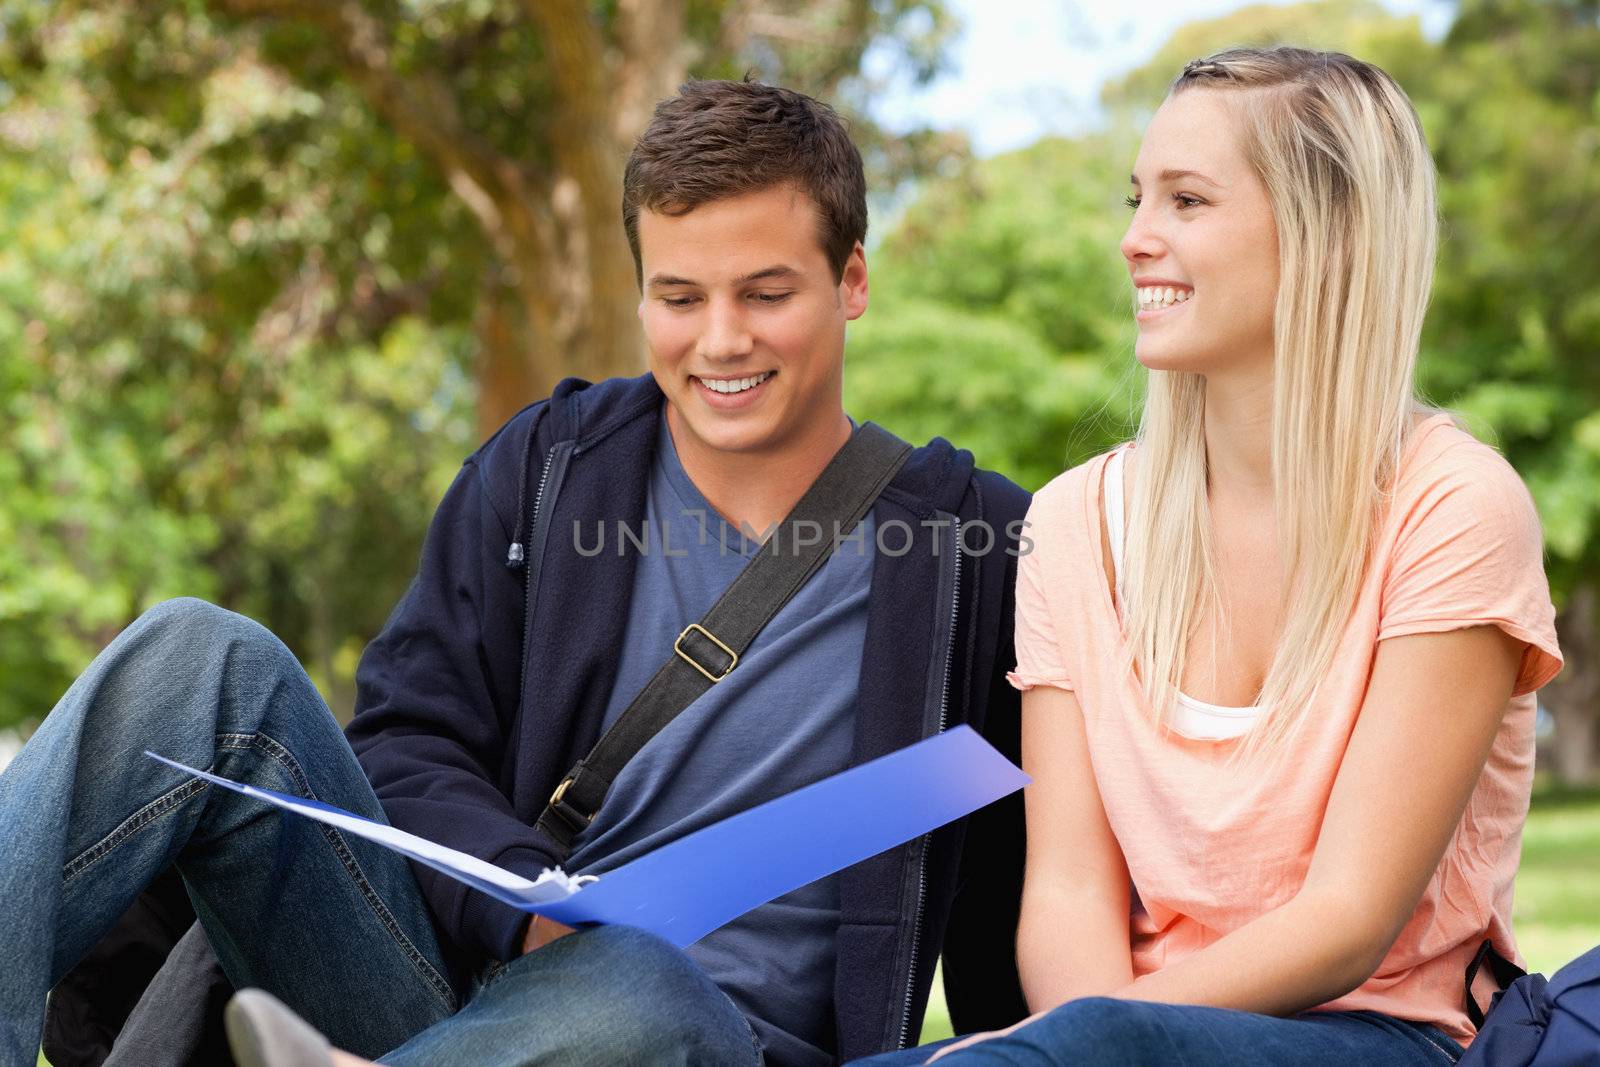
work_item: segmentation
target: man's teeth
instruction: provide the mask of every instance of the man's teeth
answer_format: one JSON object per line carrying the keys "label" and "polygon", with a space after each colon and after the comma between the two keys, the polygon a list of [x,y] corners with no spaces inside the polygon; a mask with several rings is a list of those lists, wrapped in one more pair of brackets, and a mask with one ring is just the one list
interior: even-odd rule
{"label": "man's teeth", "polygon": [[713,391],[723,394],[736,394],[752,388],[770,378],[774,372],[765,372],[754,376],[739,379],[723,380],[699,379],[702,384]]}
{"label": "man's teeth", "polygon": [[1163,307],[1186,301],[1192,295],[1190,290],[1171,287],[1142,287],[1137,289],[1137,301],[1140,308],[1145,309]]}

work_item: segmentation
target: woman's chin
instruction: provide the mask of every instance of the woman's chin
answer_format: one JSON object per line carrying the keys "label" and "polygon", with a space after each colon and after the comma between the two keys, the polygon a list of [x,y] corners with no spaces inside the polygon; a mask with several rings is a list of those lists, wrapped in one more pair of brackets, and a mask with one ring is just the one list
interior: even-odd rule
{"label": "woman's chin", "polygon": [[1207,362],[1201,354],[1179,350],[1167,345],[1148,345],[1136,344],[1134,354],[1137,361],[1148,370],[1203,373]]}

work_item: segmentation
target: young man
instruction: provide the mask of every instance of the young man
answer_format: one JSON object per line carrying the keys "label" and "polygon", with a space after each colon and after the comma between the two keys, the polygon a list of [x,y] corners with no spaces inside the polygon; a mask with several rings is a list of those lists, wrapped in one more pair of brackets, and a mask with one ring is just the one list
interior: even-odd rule
{"label": "young man", "polygon": [[[795,92],[744,82],[698,82],[661,104],[628,161],[622,209],[640,275],[650,375],[591,384],[570,380],[514,418],[468,460],[435,515],[415,581],[359,665],[357,713],[344,741],[293,658],[259,626],[199,602],[171,602],[142,617],[95,661],[0,781],[0,893],[44,903],[22,927],[0,933],[0,1006],[8,1027],[0,1055],[33,1054],[41,994],[110,925],[149,878],[175,860],[232,983],[267,988],[339,1047],[389,1063],[658,1062],[824,1064],[914,1042],[940,953],[958,1029],[1004,1026],[1021,1015],[1012,954],[1022,849],[1018,798],[762,906],[682,952],[625,927],[569,932],[360,842],[199,786],[138,756],[145,747],[244,780],[341,804],[533,878],[562,855],[538,819],[560,783],[671,654],[678,634],[712,605],[853,433],[841,403],[845,324],[867,309],[866,204],[860,157],[831,109]],[[692,830],[963,722],[1017,758],[1018,700],[1003,678],[1012,658],[1011,595],[1026,493],[938,439],[909,456],[860,526],[767,625],[736,665],[627,762],[591,823],[577,818],[568,870],[597,874]],[[293,1041],[294,1023],[278,1035],[247,998],[244,1028],[266,1043]]]}

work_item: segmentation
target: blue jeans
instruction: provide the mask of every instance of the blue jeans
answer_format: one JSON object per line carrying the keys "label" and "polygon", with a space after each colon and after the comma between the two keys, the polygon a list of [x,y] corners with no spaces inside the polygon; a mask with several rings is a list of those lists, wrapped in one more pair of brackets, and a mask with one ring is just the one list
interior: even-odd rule
{"label": "blue jeans", "polygon": [[258,786],[315,798],[382,821],[383,811],[333,717],[291,653],[258,623],[197,600],[183,599],[154,607],[114,640],[75,682],[0,779],[0,1064],[32,1065],[39,1045],[46,992],[101,938],[155,876],[176,863],[220,962],[235,987],[256,986],[274,993],[342,1048],[372,1058],[396,1050],[389,1062],[443,1064],[760,1062],[751,1030],[732,1003],[680,951],[642,932],[617,927],[581,932],[495,970],[486,980],[451,974],[408,861],[386,849],[190,778],[142,756],[145,749]]}
{"label": "blue jeans", "polygon": [[[1464,1050],[1434,1026],[1396,1020],[1374,1012],[1310,1012],[1286,1018],[1218,1008],[1159,1004],[1104,998],[1086,998],[1068,1003],[1006,1037],[990,1039],[941,1059],[937,1066],[970,1067],[977,1065],[1026,1065],[1042,1067],[1325,1067],[1329,1064],[1381,1064],[1385,1067],[1441,1067],[1457,1062]],[[854,1061],[871,1067],[903,1067],[920,1063],[952,1040]]]}

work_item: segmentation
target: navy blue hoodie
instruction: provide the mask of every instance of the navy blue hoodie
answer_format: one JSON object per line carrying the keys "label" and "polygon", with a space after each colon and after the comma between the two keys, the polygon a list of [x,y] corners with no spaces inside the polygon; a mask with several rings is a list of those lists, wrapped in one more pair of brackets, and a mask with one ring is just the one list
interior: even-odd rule
{"label": "navy blue hoodie", "polygon": [[[466,461],[431,522],[417,576],[357,668],[357,708],[348,736],[392,823],[530,878],[555,862],[556,848],[533,825],[561,776],[597,742],[628,614],[635,554],[581,556],[568,535],[576,522],[641,522],[664,397],[651,377],[589,383],[569,378],[547,399],[524,409]],[[1012,605],[1018,535],[1030,498],[1006,478],[975,469],[971,455],[938,438],[914,452],[873,508],[878,527],[897,519],[912,532],[909,552],[880,552],[873,569],[852,763],[872,759],[962,722],[975,727],[1012,760],[1019,759],[1019,699],[1003,678],[1013,658]],[[1010,1025],[1025,1013],[1015,970],[1014,948],[1023,848],[1020,794],[931,835],[858,864],[842,874],[835,999],[838,1054],[847,1059],[915,1042],[938,956],[945,960],[946,992],[958,1031]],[[429,869],[415,867],[444,939],[470,959],[515,957],[526,915]]]}

